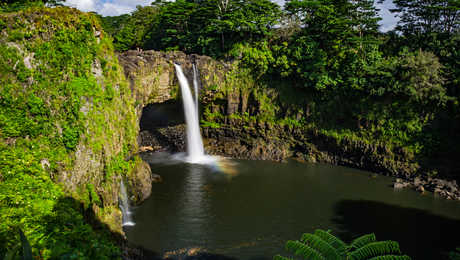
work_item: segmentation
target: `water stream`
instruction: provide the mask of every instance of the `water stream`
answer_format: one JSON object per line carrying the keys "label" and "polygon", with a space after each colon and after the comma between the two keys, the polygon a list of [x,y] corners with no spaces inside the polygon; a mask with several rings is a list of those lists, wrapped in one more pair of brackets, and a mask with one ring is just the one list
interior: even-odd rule
{"label": "water stream", "polygon": [[120,185],[120,208],[122,212],[122,218],[123,222],[122,225],[125,226],[134,226],[135,224],[132,220],[131,213],[132,215],[129,204],[129,197],[128,197],[126,188],[124,184],[123,180],[121,180]]}
{"label": "water stream", "polygon": [[199,118],[199,102],[198,95],[199,97],[198,88],[198,72],[197,68],[195,64],[193,64],[193,82],[195,98],[195,105],[196,113],[198,116],[198,120]]}
{"label": "water stream", "polygon": [[187,156],[185,160],[190,163],[198,163],[209,160],[206,155],[205,157],[202,139],[199,126],[199,121],[198,112],[196,107],[197,105],[193,98],[188,81],[184,74],[180,65],[176,64],[175,65],[176,72],[181,90],[185,117],[187,127],[186,130],[186,136]]}

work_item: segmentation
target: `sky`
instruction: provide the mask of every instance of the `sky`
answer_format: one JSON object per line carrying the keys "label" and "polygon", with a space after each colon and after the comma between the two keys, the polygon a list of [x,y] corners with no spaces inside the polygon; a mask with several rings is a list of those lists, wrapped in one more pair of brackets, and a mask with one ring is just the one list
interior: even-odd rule
{"label": "sky", "polygon": [[[144,6],[149,4],[155,0],[66,0],[65,5],[71,6],[83,11],[87,12],[92,11],[96,12],[104,16],[115,16],[132,12],[136,7],[138,5]],[[392,0],[385,0],[384,4],[377,4],[377,8],[381,9],[380,14],[383,19],[380,23],[381,25],[381,31],[385,32],[394,28],[398,20],[387,10],[394,7]],[[284,3],[284,0],[273,0],[281,5]]]}

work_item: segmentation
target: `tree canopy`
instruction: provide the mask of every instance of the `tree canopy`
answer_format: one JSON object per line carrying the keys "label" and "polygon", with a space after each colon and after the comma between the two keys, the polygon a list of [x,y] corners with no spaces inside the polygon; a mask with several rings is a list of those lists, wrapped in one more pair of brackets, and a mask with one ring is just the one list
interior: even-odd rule
{"label": "tree canopy", "polygon": [[[406,34],[416,34],[437,32],[438,33],[458,33],[460,26],[459,19],[460,21],[460,0],[455,0],[393,0],[396,8],[391,10],[391,12],[397,15],[400,19],[398,23],[397,30],[401,31]],[[380,4],[385,0],[379,0]]]}

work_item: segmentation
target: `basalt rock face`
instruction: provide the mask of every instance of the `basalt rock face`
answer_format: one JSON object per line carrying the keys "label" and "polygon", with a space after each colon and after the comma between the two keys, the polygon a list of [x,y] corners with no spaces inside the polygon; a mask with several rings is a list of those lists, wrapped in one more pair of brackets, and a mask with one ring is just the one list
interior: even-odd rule
{"label": "basalt rock face", "polygon": [[118,55],[120,64],[123,66],[125,75],[129,82],[137,102],[142,107],[152,103],[162,103],[169,100],[178,98],[179,87],[175,72],[174,63],[181,64],[184,73],[192,84],[193,76],[193,64],[196,64],[200,74],[199,85],[203,88],[209,89],[213,86],[221,85],[224,80],[230,65],[215,60],[207,56],[191,55],[187,55],[182,52],[139,51],[131,50]]}
{"label": "basalt rock face", "polygon": [[[138,105],[138,117],[142,114],[141,108],[153,103],[161,103],[172,100],[179,100],[178,83],[175,75],[174,62],[181,64],[191,86],[193,78],[193,63],[197,66],[199,72],[200,104],[203,119],[202,130],[205,143],[205,148],[208,153],[245,159],[270,160],[281,161],[291,158],[312,162],[321,162],[349,166],[395,176],[411,176],[421,168],[415,161],[413,155],[400,148],[377,143],[371,144],[364,141],[348,138],[338,139],[321,133],[314,129],[301,126],[291,126],[262,119],[265,117],[273,117],[275,112],[269,107],[271,102],[280,102],[277,97],[281,94],[271,87],[261,87],[246,69],[239,68],[237,63],[224,63],[205,56],[187,55],[181,52],[129,51],[118,55],[119,59],[129,80]],[[165,126],[157,127],[153,126],[148,129],[140,129],[139,146],[148,147],[148,151],[185,151],[184,125]],[[279,104],[286,109],[285,114],[299,120],[303,115],[298,113],[288,104]],[[177,113],[183,113],[181,107]],[[308,115],[308,104],[306,109]]]}
{"label": "basalt rock face", "polygon": [[[410,180],[416,176],[432,174],[432,170],[421,164],[421,159],[411,151],[402,146],[382,141],[372,141],[352,135],[339,136],[335,133],[328,132],[321,128],[306,124],[302,120],[308,121],[313,109],[310,100],[300,98],[309,96],[305,93],[297,93],[305,90],[288,86],[276,87],[279,82],[260,82],[246,69],[236,62],[228,63],[217,61],[205,56],[187,55],[181,52],[130,51],[118,55],[137,102],[138,119],[142,117],[142,109],[151,103],[180,102],[178,82],[175,75],[174,62],[180,63],[192,87],[193,63],[197,66],[199,73],[201,125],[206,153],[245,159],[268,160],[282,161],[290,158],[308,162],[320,162],[353,167],[391,176],[395,176]],[[138,141],[143,151],[185,151],[185,125],[175,122],[174,124],[157,126],[154,124],[141,130]],[[181,107],[176,107],[177,113],[183,113]]]}
{"label": "basalt rock face", "polygon": [[256,124],[252,127],[248,127],[240,121],[232,120],[231,124],[221,126],[217,128],[207,127],[203,128],[207,152],[238,158],[282,161],[291,158],[308,162],[320,162],[353,167],[392,176],[409,177],[416,173],[419,168],[418,164],[410,160],[410,155],[404,154],[403,150],[393,150],[382,144],[369,144],[362,141],[344,138],[340,141],[322,134],[312,129],[283,127],[278,125],[264,124]]}

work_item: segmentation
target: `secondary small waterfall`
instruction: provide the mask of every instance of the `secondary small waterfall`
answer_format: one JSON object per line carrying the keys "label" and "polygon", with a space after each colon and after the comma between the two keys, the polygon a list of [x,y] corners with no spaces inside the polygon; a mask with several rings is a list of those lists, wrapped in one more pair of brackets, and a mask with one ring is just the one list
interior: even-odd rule
{"label": "secondary small waterfall", "polygon": [[198,102],[199,104],[198,97],[198,72],[195,64],[193,64],[193,82],[195,98],[195,102],[196,114],[199,115]]}
{"label": "secondary small waterfall", "polygon": [[129,203],[129,199],[127,193],[126,188],[124,184],[123,180],[121,180],[120,187],[120,208],[122,212],[122,216],[123,226],[132,226],[136,224],[132,221],[130,208]]}
{"label": "secondary small waterfall", "polygon": [[[199,119],[198,114],[197,105],[193,98],[188,81],[184,74],[180,65],[174,63],[181,90],[184,110],[187,128],[186,132],[187,148],[187,156],[186,160],[191,163],[199,163],[205,159],[203,143],[202,140],[199,125]],[[198,94],[196,90],[195,96],[197,100]]]}

